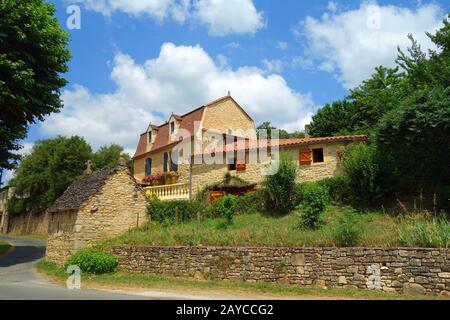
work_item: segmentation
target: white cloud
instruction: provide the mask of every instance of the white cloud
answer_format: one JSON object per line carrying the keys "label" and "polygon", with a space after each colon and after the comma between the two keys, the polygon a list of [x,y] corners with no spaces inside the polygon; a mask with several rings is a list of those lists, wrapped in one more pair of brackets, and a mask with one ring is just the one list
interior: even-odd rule
{"label": "white cloud", "polygon": [[[135,148],[140,133],[145,130],[149,122],[159,124],[168,118],[171,112],[182,114],[226,94],[229,89],[232,95],[248,112],[254,119],[256,124],[265,121],[270,121],[275,125],[288,129],[297,130],[303,129],[300,125],[306,121],[315,107],[310,95],[297,92],[289,87],[284,78],[275,74],[266,75],[263,70],[253,67],[243,67],[233,70],[228,65],[215,62],[200,46],[176,46],[170,42],[162,45],[158,58],[146,60],[142,65],[136,63],[130,56],[118,54],[113,61],[111,77],[118,87],[114,92],[106,94],[96,94],[81,86],[75,86],[70,90],[65,90],[62,95],[65,105],[61,113],[51,115],[40,127],[46,134],[79,135],[84,136],[94,147],[115,142],[121,144],[127,149]],[[164,118],[157,116],[162,113]]]}
{"label": "white cloud", "polygon": [[200,21],[208,26],[210,34],[216,36],[223,36],[229,34],[244,34],[248,33],[253,34],[259,29],[264,27],[263,13],[258,11],[251,0],[195,0],[194,5],[196,10],[195,14]]}
{"label": "white cloud", "polygon": [[278,59],[269,60],[267,59],[263,59],[262,62],[263,65],[265,70],[269,73],[280,73],[282,72],[284,68],[284,64],[282,60]]}
{"label": "white cloud", "polygon": [[277,44],[277,48],[281,50],[287,50],[289,46],[287,42],[283,41],[278,41]]}
{"label": "white cloud", "polygon": [[293,58],[292,57],[291,66],[295,69],[299,68],[305,70],[310,71],[314,70],[315,66],[313,60],[302,56],[297,56]]}
{"label": "white cloud", "polygon": [[377,6],[367,3],[362,3],[358,9],[336,13],[333,5],[329,6],[330,12],[326,12],[319,20],[309,16],[299,24],[295,31],[296,34],[306,37],[311,56],[317,59],[321,69],[330,72],[337,72],[337,77],[344,87],[349,88],[357,86],[374,72],[374,67],[381,65],[393,67],[398,45],[404,49],[410,45],[407,35],[411,32],[424,49],[434,47],[424,32],[438,30],[444,15],[439,5],[431,4],[420,6],[415,9],[402,8],[390,5],[384,6]]}
{"label": "white cloud", "polygon": [[[19,155],[24,156],[28,155],[31,151],[33,147],[34,143],[32,142],[24,142],[26,143],[22,143],[22,148],[14,152],[14,153]],[[14,178],[15,172],[15,170],[3,170],[3,174],[1,184],[2,182],[2,187],[8,184],[11,179]]]}
{"label": "white cloud", "polygon": [[257,10],[252,0],[104,0],[100,1],[96,0],[68,0],[69,2],[83,5],[87,10],[91,10],[102,14],[107,17],[111,17],[114,12],[122,12],[130,15],[134,17],[149,16],[160,22],[166,19],[171,18],[176,21],[182,23],[189,19],[207,26],[211,35],[216,36],[224,36],[230,34],[253,34],[265,25],[263,14]]}
{"label": "white cloud", "polygon": [[241,45],[239,43],[235,42],[231,42],[227,44],[226,43],[225,47],[231,49],[237,49],[241,47]]}

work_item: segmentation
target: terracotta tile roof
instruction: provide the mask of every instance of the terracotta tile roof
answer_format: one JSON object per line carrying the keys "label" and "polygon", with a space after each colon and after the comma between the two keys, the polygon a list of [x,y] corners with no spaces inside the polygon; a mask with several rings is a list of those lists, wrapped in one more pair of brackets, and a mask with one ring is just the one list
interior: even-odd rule
{"label": "terracotta tile roof", "polygon": [[318,137],[314,138],[303,138],[281,139],[277,140],[273,144],[271,140],[242,140],[238,142],[234,142],[214,149],[209,150],[202,154],[205,154],[224,152],[224,153],[229,152],[241,150],[252,150],[261,148],[280,147],[284,147],[306,145],[325,143],[341,142],[352,141],[367,141],[368,137],[365,135],[351,135],[347,136]]}
{"label": "terracotta tile roof", "polygon": [[[195,123],[197,121],[201,121],[202,119],[204,110],[207,106],[202,106],[182,116],[177,116],[180,120],[180,128],[188,131],[192,135],[194,135]],[[170,145],[169,140],[169,122],[162,125],[157,127],[158,134],[156,135],[152,148],[148,152],[155,151],[163,147]],[[143,133],[140,137],[139,142],[135,154],[133,158],[139,157],[147,153],[147,146],[148,141],[147,137],[147,133]]]}
{"label": "terracotta tile roof", "polygon": [[[239,106],[248,118],[253,121],[252,119],[245,111],[231,96],[227,95],[191,111],[181,116],[175,114],[171,114],[180,122],[180,128],[188,131],[191,136],[195,134],[194,130],[196,121],[201,121],[203,117],[204,110],[208,107],[210,107],[225,100],[230,99]],[[156,151],[156,150],[169,145],[178,142],[169,143],[169,124],[168,122],[158,126],[151,125],[152,129],[158,131],[158,133],[155,138],[152,148],[148,152]],[[132,158],[137,158],[147,153],[147,145],[148,141],[146,133],[142,133],[140,137],[139,142],[135,154]]]}

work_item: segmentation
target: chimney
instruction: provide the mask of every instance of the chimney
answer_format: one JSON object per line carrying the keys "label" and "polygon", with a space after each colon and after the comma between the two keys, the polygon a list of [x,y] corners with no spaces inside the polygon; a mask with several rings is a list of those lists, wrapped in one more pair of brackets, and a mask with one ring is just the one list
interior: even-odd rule
{"label": "chimney", "polygon": [[121,152],[119,157],[119,161],[118,162],[119,166],[126,166],[127,164],[126,158],[125,157],[125,153],[123,152]]}
{"label": "chimney", "polygon": [[92,175],[92,170],[91,168],[92,162],[91,160],[87,160],[86,163],[85,163],[87,167],[86,168],[83,173],[83,175],[84,177]]}

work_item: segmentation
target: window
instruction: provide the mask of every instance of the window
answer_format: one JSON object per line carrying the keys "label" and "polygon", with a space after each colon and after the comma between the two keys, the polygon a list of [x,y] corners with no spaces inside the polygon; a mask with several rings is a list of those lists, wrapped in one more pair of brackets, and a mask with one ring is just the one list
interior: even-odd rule
{"label": "window", "polygon": [[168,171],[168,154],[166,151],[163,156],[163,169],[165,173]]}
{"label": "window", "polygon": [[175,122],[171,122],[170,125],[170,130],[171,134],[173,134],[175,130]]}
{"label": "window", "polygon": [[319,148],[321,149],[313,149],[313,162],[315,163],[324,162],[324,159],[323,148]]}
{"label": "window", "polygon": [[146,176],[150,176],[151,174],[152,160],[151,158],[147,158],[146,160],[145,167],[145,174]]}
{"label": "window", "polygon": [[178,150],[173,150],[171,154],[171,160],[170,171],[178,172]]}
{"label": "window", "polygon": [[150,132],[152,131],[148,132],[148,143],[152,143],[152,132]]}
{"label": "window", "polygon": [[228,169],[229,171],[233,171],[237,169],[237,165],[236,164],[237,162],[235,157],[232,161],[230,158],[230,162],[228,164]]}

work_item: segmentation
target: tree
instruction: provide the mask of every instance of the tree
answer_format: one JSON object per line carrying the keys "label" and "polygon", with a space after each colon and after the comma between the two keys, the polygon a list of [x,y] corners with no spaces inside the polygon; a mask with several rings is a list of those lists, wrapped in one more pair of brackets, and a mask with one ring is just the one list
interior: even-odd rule
{"label": "tree", "polygon": [[54,139],[47,140],[43,140],[36,142],[30,154],[24,157],[19,166],[16,172],[15,178],[10,182],[15,189],[16,196],[9,203],[12,213],[20,213],[28,211],[38,212],[47,209],[66,189],[71,183],[80,178],[83,172],[86,168],[86,163],[92,156],[91,148],[83,138],[76,136],[68,138],[60,136]]}
{"label": "tree", "polygon": [[[123,151],[123,147],[116,144],[112,144],[108,146],[102,146],[93,156],[93,170],[98,171],[107,168],[111,168],[115,167],[118,163],[119,156]],[[130,160],[130,156],[127,154],[124,155],[128,163]]]}
{"label": "tree", "polygon": [[12,169],[16,161],[21,158],[12,151],[20,149],[19,141],[26,137],[29,125],[38,121],[44,121],[44,116],[54,112],[58,112],[62,106],[60,98],[60,89],[65,86],[66,80],[60,76],[68,70],[67,63],[70,59],[70,53],[66,48],[68,44],[68,35],[60,26],[54,14],[56,10],[54,4],[49,4],[42,0],[1,0],[0,5],[0,145],[0,168]]}
{"label": "tree", "polygon": [[349,134],[353,132],[353,124],[351,119],[352,115],[352,104],[345,100],[338,100],[331,104],[327,104],[322,108],[318,110],[316,114],[312,117],[312,121],[309,128],[310,135],[314,137],[320,137]]}
{"label": "tree", "polygon": [[278,130],[278,137],[279,139],[300,138],[304,138],[305,134],[302,132],[296,131],[292,133],[288,133],[286,130],[280,129],[275,128],[277,127],[272,126],[270,122],[264,122],[257,127],[257,132],[258,140],[261,136],[262,135],[260,133],[265,131],[267,135],[263,138],[271,139],[272,137],[272,131],[274,130]]}

